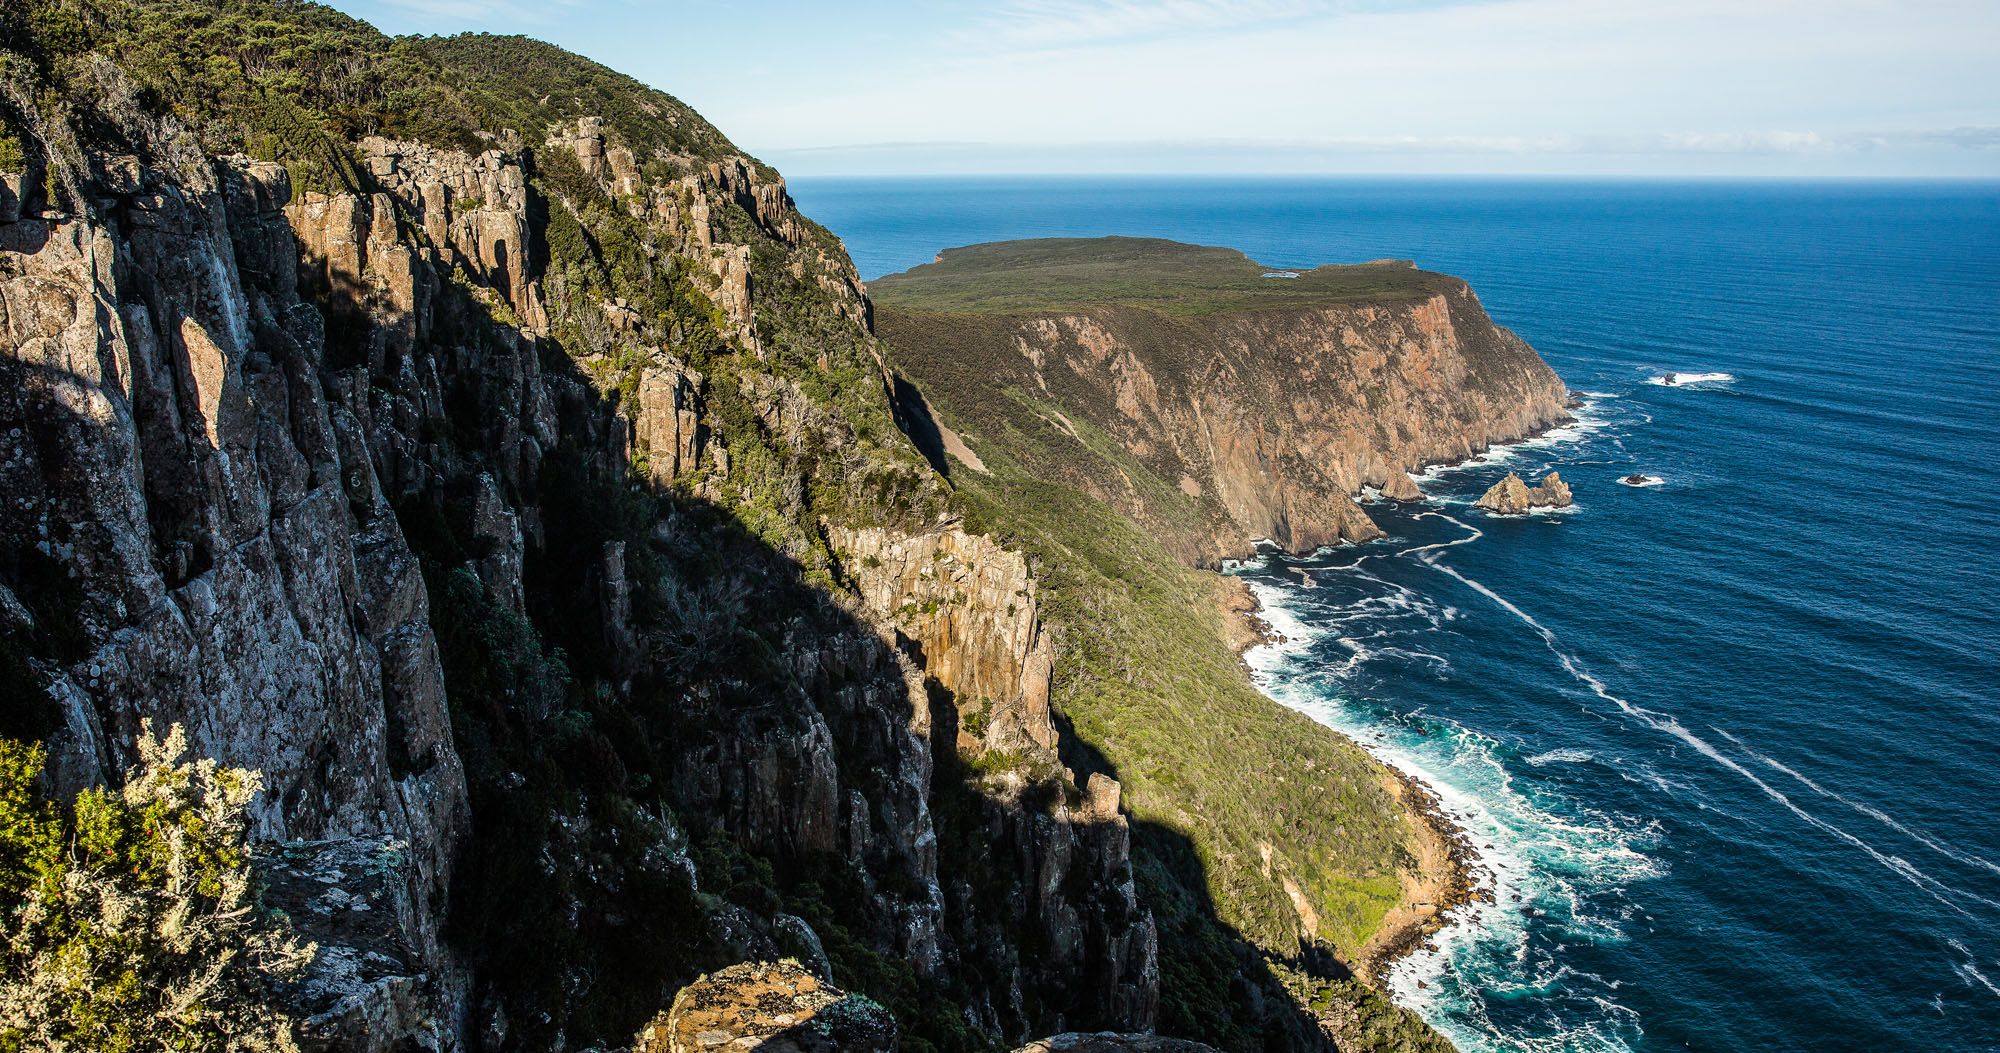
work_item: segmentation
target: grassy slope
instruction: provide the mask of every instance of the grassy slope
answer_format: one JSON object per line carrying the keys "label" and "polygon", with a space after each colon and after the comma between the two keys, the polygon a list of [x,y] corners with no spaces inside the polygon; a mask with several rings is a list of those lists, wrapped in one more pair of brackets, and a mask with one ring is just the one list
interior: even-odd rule
{"label": "grassy slope", "polygon": [[1268,270],[1234,249],[1188,245],[1157,238],[1038,239],[983,244],[944,251],[936,262],[870,282],[872,295],[903,310],[937,313],[1016,313],[1117,305],[1142,307],[1174,315],[1201,315],[1213,312],[1408,301],[1426,296],[1454,280],[1397,263],[1322,266],[1287,278],[1264,278]]}
{"label": "grassy slope", "polygon": [[[1226,309],[1379,302],[1424,294],[1439,277],[1398,265],[1319,268],[1298,279],[1270,279],[1241,253],[1145,239],[1021,241],[947,251],[941,262],[870,284],[894,365],[915,377],[943,424],[975,436],[986,474],[958,466],[952,475],[973,527],[992,531],[1037,557],[1048,619],[1060,641],[1055,704],[1124,784],[1135,821],[1136,865],[1149,902],[1162,916],[1162,1029],[1241,1047],[1246,1023],[1217,997],[1218,967],[1247,942],[1276,962],[1298,964],[1306,950],[1282,878],[1295,880],[1319,918],[1321,941],[1347,956],[1359,951],[1402,895],[1396,869],[1409,864],[1410,820],[1384,790],[1381,769],[1357,746],[1257,693],[1225,640],[1210,575],[1187,568],[1148,530],[1073,485],[1064,462],[1093,462],[1082,474],[1125,479],[1151,512],[1174,519],[1200,517],[1200,506],[1079,416],[1060,421],[1061,398],[992,374],[994,326],[964,318],[964,312],[1006,316],[1083,307],[1118,307],[1119,317],[1172,326],[1172,318]],[[1351,983],[1314,982],[1283,963],[1275,969],[1307,1001],[1366,1018],[1375,1049],[1428,1048],[1438,1040],[1410,1015]],[[1187,908],[1205,892],[1220,917],[1210,920]]]}
{"label": "grassy slope", "polygon": [[[1401,896],[1397,868],[1408,864],[1409,819],[1383,789],[1380,770],[1357,746],[1255,692],[1224,639],[1210,574],[1182,567],[1153,537],[1097,499],[1041,478],[989,443],[988,475],[960,470],[960,495],[972,528],[992,531],[1035,557],[1043,585],[1044,616],[1057,635],[1059,657],[1053,702],[1076,734],[1122,780],[1134,822],[1135,867],[1145,900],[1161,920],[1162,1030],[1236,1049],[1256,1049],[1259,1024],[1223,994],[1246,957],[1264,957],[1309,1000],[1367,1017],[1382,1049],[1425,1048],[1435,1039],[1414,1017],[1352,983],[1314,983],[1290,968],[1309,956],[1281,879],[1293,879],[1320,917],[1320,939],[1346,957],[1359,951]],[[948,421],[952,413],[948,392],[931,396]],[[1268,877],[1262,851],[1268,843],[1273,853]]]}

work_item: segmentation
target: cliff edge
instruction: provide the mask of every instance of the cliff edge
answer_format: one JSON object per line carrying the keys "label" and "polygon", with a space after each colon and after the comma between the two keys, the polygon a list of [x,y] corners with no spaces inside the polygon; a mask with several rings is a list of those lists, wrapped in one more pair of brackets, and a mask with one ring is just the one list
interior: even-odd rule
{"label": "cliff edge", "polygon": [[947,250],[936,262],[870,283],[879,332],[894,349],[894,359],[943,409],[962,470],[978,471],[996,447],[1028,469],[1091,493],[1154,532],[1183,561],[1205,564],[1246,553],[1262,538],[1294,553],[1381,535],[1354,499],[1366,486],[1398,500],[1420,497],[1409,473],[1519,439],[1566,419],[1563,383],[1526,343],[1491,320],[1466,282],[1394,261],[1274,273],[1232,250],[1117,237],[1006,242]]}

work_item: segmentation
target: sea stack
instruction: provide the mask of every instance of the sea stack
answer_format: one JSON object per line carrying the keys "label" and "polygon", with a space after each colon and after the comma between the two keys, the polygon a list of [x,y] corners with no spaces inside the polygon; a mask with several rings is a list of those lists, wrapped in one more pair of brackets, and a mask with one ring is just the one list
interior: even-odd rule
{"label": "sea stack", "polygon": [[1549,472],[1535,487],[1529,487],[1517,473],[1510,472],[1505,478],[1493,486],[1476,502],[1476,506],[1498,515],[1518,515],[1527,513],[1531,508],[1560,508],[1572,505],[1572,492],[1557,472]]}
{"label": "sea stack", "polygon": [[1384,498],[1401,502],[1415,502],[1424,500],[1423,493],[1416,481],[1408,472],[1391,472],[1379,491]]}

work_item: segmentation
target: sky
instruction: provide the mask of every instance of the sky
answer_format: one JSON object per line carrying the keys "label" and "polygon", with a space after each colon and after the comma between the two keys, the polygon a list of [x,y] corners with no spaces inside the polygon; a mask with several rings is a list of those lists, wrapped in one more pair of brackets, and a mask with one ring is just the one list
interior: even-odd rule
{"label": "sky", "polygon": [[747,151],[797,176],[1062,173],[2000,177],[2000,0],[1003,0],[988,4],[871,0],[333,0],[334,6],[393,33],[507,32],[539,37],[595,59],[687,101]]}

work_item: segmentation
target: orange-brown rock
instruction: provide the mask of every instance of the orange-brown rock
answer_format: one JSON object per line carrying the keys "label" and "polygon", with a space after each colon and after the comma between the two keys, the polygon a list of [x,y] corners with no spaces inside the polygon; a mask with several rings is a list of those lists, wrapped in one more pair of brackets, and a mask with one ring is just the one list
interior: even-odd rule
{"label": "orange-brown rock", "polygon": [[906,535],[877,528],[856,530],[833,528],[830,532],[860,590],[866,609],[881,624],[892,625],[906,648],[922,659],[926,678],[951,695],[960,715],[961,734],[977,726],[979,744],[1018,749],[1026,743],[1052,750],[1057,742],[1048,704],[1054,653],[1040,623],[1035,582],[1022,556],[985,536],[948,527],[929,534]]}
{"label": "orange-brown rock", "polygon": [[1407,473],[1428,464],[1458,460],[1565,420],[1565,385],[1523,340],[1493,322],[1464,281],[1396,264],[1323,267],[1277,282],[1239,253],[1144,239],[1109,238],[1004,243],[947,251],[938,262],[872,283],[880,326],[899,366],[914,374],[960,436],[976,451],[1006,435],[1009,452],[1033,473],[1074,485],[1135,518],[1191,563],[1245,553],[1265,537],[1292,553],[1381,535],[1353,498],[1366,485],[1404,501],[1421,496]]}

